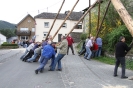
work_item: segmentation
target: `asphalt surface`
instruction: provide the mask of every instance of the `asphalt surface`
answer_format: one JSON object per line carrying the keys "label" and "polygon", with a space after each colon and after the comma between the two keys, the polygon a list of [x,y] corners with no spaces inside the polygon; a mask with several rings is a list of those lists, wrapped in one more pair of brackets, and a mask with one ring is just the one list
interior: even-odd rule
{"label": "asphalt surface", "polygon": [[[128,79],[121,79],[121,68],[118,69],[118,77],[113,77],[113,73],[114,65],[110,65],[99,62],[92,59],[93,60],[87,60],[82,57],[80,57],[76,54],[77,55],[72,55],[70,49],[69,54],[70,55],[66,55],[62,60],[62,67],[63,67],[62,71],[47,71],[49,70],[50,60],[48,63],[45,67],[45,69],[43,73],[35,74],[35,69],[38,68],[39,64],[38,62],[29,63],[21,61],[19,58],[24,53],[25,49],[19,48],[21,49],[0,50],[0,88],[133,88],[133,81]],[[126,77],[127,75],[130,79],[133,75],[133,71],[129,70],[126,70]]]}

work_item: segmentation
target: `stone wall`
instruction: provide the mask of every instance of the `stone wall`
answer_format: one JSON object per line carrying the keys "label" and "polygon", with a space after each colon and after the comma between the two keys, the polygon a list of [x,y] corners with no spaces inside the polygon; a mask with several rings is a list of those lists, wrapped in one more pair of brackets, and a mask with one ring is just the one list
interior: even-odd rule
{"label": "stone wall", "polygon": [[72,31],[71,36],[73,39],[75,43],[77,43],[81,41],[80,36],[82,33],[77,32],[73,32]]}
{"label": "stone wall", "polygon": [[[103,54],[108,57],[114,58],[116,57],[112,54],[110,54],[106,52]],[[128,54],[124,57],[127,59],[133,58],[133,55],[129,54]]]}

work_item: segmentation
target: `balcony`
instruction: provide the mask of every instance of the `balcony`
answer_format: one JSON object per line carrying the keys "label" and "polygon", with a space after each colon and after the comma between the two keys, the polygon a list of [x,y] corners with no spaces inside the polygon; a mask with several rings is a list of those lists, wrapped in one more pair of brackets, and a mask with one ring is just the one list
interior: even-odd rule
{"label": "balcony", "polygon": [[30,36],[31,35],[31,31],[21,31],[17,30],[16,33],[17,36]]}

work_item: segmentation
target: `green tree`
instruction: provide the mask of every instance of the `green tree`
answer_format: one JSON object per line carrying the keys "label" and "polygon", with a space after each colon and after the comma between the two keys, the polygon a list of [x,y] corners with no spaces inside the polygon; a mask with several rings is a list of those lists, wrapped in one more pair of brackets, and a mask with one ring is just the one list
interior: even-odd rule
{"label": "green tree", "polygon": [[8,38],[15,36],[16,36],[15,31],[17,29],[2,29],[1,28],[0,33],[4,35]]}

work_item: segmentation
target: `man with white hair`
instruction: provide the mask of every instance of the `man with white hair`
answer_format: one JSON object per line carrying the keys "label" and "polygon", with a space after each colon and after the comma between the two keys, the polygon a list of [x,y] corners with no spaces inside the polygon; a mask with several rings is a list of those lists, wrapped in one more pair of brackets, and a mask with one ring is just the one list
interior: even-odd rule
{"label": "man with white hair", "polygon": [[93,41],[93,37],[91,37],[88,41],[86,45],[86,52],[84,58],[88,60],[90,60],[90,58],[92,54],[92,52],[90,48],[93,46],[92,41]]}
{"label": "man with white hair", "polygon": [[35,72],[37,75],[39,71],[42,72],[43,72],[44,67],[47,63],[49,59],[53,58],[54,60],[55,56],[55,51],[52,45],[50,44],[53,42],[49,41],[48,40],[48,44],[43,47],[43,50],[40,61],[38,62],[40,62],[40,66],[35,70]]}
{"label": "man with white hair", "polygon": [[60,71],[62,70],[61,62],[62,58],[66,55],[67,51],[67,49],[68,43],[65,36],[62,36],[61,39],[61,43],[60,44],[55,46],[57,49],[61,49],[60,50],[57,56],[54,61],[54,62],[50,68],[49,72],[50,71],[54,71],[57,63],[58,63],[57,70]]}

